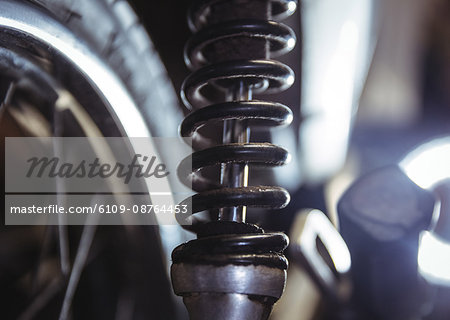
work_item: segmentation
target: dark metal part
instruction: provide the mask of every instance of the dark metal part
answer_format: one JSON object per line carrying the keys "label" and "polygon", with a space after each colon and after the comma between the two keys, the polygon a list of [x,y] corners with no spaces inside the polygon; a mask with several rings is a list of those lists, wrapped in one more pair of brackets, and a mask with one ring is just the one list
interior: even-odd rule
{"label": "dark metal part", "polygon": [[291,258],[300,265],[309,275],[328,301],[334,304],[347,304],[351,293],[351,285],[350,276],[351,260],[350,253],[344,241],[334,226],[324,213],[316,209],[302,211],[295,220],[290,236],[293,240],[290,246]]}
{"label": "dark metal part", "polygon": [[423,283],[417,272],[417,256],[420,232],[428,228],[431,222],[435,201],[431,193],[415,185],[401,170],[397,165],[379,169],[364,176],[358,180],[348,189],[340,200],[338,206],[340,229],[343,238],[346,242],[352,257],[352,274],[354,286],[353,296],[355,303],[363,309],[364,318],[387,319],[410,319],[419,317],[425,302]]}
{"label": "dark metal part", "polygon": [[285,90],[291,86],[294,80],[294,75],[292,70],[288,67],[280,62],[268,60],[241,60],[239,61],[229,61],[204,67],[196,71],[186,78],[182,86],[181,96],[184,103],[189,109],[200,108],[208,105],[216,100],[225,100],[225,93],[228,88],[232,87],[233,83],[241,81],[252,87],[253,93],[263,93],[267,94],[276,93]]}
{"label": "dark metal part", "polygon": [[212,146],[214,142],[200,134],[198,130],[209,122],[214,122],[233,119],[240,120],[247,120],[250,127],[261,127],[284,126],[289,124],[292,118],[292,111],[287,107],[278,103],[254,100],[252,101],[233,101],[209,106],[196,110],[188,115],[184,120],[180,128],[180,132],[183,137],[189,136],[193,139],[192,144],[200,149]]}
{"label": "dark metal part", "polygon": [[[247,163],[234,163],[232,161],[222,163],[220,180],[221,186],[231,188],[248,187],[248,172],[249,168]],[[224,145],[233,144],[233,143],[246,144],[250,142],[250,129],[248,125],[248,121],[244,120],[228,119],[223,122],[223,134],[222,141]],[[219,208],[218,220],[223,221],[245,222],[247,206],[234,206],[232,207],[227,207]],[[240,81],[237,88],[231,88],[230,93],[230,99],[233,101],[243,101],[252,99],[252,89],[247,86],[243,81]]]}
{"label": "dark metal part", "polygon": [[[271,144],[250,142],[250,129],[257,127],[263,128],[287,125],[292,121],[292,111],[287,107],[278,103],[253,100],[253,94],[281,92],[291,86],[294,80],[292,69],[279,62],[270,60],[270,56],[276,56],[289,51],[295,45],[295,36],[291,28],[271,20],[272,12],[278,17],[290,14],[296,1],[276,0],[272,1],[250,0],[210,0],[195,2],[189,14],[189,26],[195,34],[186,44],[184,56],[186,64],[193,72],[183,83],[181,93],[184,104],[193,112],[185,118],[180,128],[181,136],[192,138],[195,152],[179,164],[178,173],[179,179],[199,193],[182,202],[192,204],[192,215],[178,214],[176,219],[187,229],[197,233],[198,239],[179,246],[173,251],[172,279],[175,293],[182,296],[192,319],[267,319],[273,304],[282,295],[286,278],[287,261],[282,253],[288,242],[288,237],[280,233],[265,233],[258,227],[245,223],[246,207],[283,208],[289,201],[289,194],[283,188],[267,186],[248,186],[248,169],[249,165],[280,166],[289,161],[289,154],[285,149]],[[223,122],[223,136],[220,144],[198,132],[202,127],[215,122]],[[220,183],[208,177],[204,173],[206,167],[221,167]],[[194,215],[206,210],[216,215],[217,221],[205,222]]]}
{"label": "dark metal part", "polygon": [[[223,23],[216,25],[214,29],[204,29],[195,34],[187,43],[185,49],[185,62],[190,69],[194,69],[206,64],[208,64],[203,51],[213,43],[229,38],[241,37],[252,38],[261,38],[269,41],[270,56],[274,57],[279,56],[290,51],[292,45],[296,40],[295,35],[291,29],[284,25],[273,21],[249,20],[239,20],[238,22],[234,21]],[[260,52],[259,58],[264,58],[264,52]]]}

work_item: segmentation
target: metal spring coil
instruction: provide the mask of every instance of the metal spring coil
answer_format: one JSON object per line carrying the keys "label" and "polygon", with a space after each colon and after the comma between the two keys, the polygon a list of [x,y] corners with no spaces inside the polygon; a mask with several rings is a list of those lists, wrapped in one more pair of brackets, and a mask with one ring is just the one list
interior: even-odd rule
{"label": "metal spring coil", "polygon": [[[288,27],[278,22],[258,19],[246,19],[238,18],[209,24],[206,17],[212,6],[225,1],[221,0],[199,1],[192,6],[188,16],[189,26],[194,35],[187,41],[184,54],[186,65],[193,71],[182,84],[181,97],[187,108],[194,111],[183,120],[180,129],[181,137],[192,137],[192,145],[196,152],[181,162],[178,168],[178,175],[180,180],[197,192],[194,196],[183,201],[192,205],[192,215],[177,214],[177,220],[184,228],[197,233],[199,237],[221,235],[211,240],[196,240],[176,248],[172,255],[174,262],[190,260],[215,259],[201,253],[207,247],[217,253],[226,254],[226,263],[254,263],[258,258],[284,269],[288,263],[280,253],[289,241],[283,233],[263,233],[262,229],[242,222],[219,221],[207,223],[214,225],[213,232],[203,229],[206,222],[194,217],[195,213],[207,210],[235,207],[283,208],[289,203],[289,194],[284,188],[269,186],[239,186],[229,187],[203,177],[201,172],[204,167],[232,164],[270,166],[284,165],[289,159],[289,154],[284,148],[268,143],[228,143],[219,145],[198,131],[205,125],[230,120],[243,121],[249,128],[257,126],[263,128],[288,125],[292,119],[292,113],[289,108],[279,103],[255,100],[250,96],[254,93],[277,93],[290,87],[294,81],[294,72],[284,64],[265,57],[261,59],[230,59],[226,56],[221,59],[209,59],[208,49],[218,43],[232,39],[259,39],[265,41],[271,57],[278,56],[289,51],[294,47],[296,40],[294,32]],[[267,2],[271,7],[273,19],[281,19],[295,11],[296,1],[284,0],[272,0]],[[225,93],[230,90],[238,90],[240,86],[253,93],[242,97],[230,97]]]}

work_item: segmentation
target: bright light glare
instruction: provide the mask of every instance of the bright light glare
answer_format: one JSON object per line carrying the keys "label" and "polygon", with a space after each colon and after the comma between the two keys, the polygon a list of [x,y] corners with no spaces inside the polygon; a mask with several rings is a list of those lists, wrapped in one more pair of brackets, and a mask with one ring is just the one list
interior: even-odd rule
{"label": "bright light glare", "polygon": [[287,41],[287,45],[289,48],[293,48],[295,46],[296,42],[297,41],[293,38],[291,38]]}
{"label": "bright light glare", "polygon": [[410,153],[401,161],[400,166],[408,177],[416,184],[422,188],[428,189],[441,181],[450,178],[450,138],[441,138],[422,145]]}
{"label": "bright light glare", "polygon": [[300,138],[303,149],[303,156],[302,163],[311,181],[318,181],[338,170],[345,161],[350,123],[352,114],[355,67],[355,62],[358,45],[359,33],[356,24],[352,21],[345,21],[341,28],[336,49],[328,62],[328,66],[322,80],[320,93],[314,116],[309,118],[301,128]]}
{"label": "bright light glare", "polygon": [[294,12],[296,10],[297,6],[297,5],[295,1],[290,1],[288,4],[288,8],[289,12]]}
{"label": "bright light glare", "polygon": [[356,25],[353,21],[346,21],[342,26],[339,37],[338,45],[334,54],[329,62],[329,66],[324,78],[320,105],[328,112],[345,112],[352,107],[354,83],[355,63],[358,40],[358,29]]}
{"label": "bright light glare", "polygon": [[287,78],[286,83],[287,81],[288,85],[292,85],[294,83],[295,79],[295,77],[291,75]]}
{"label": "bright light glare", "polygon": [[328,248],[328,252],[337,271],[342,274],[349,272],[351,265],[351,257],[348,249],[343,239],[331,223],[320,210],[317,209],[310,212],[308,217],[307,224],[308,226],[304,229],[314,230],[320,238],[324,245]]}
{"label": "bright light glare", "polygon": [[420,238],[418,256],[418,261],[419,271],[424,278],[431,283],[450,286],[450,243],[445,242],[429,231],[422,231]]}

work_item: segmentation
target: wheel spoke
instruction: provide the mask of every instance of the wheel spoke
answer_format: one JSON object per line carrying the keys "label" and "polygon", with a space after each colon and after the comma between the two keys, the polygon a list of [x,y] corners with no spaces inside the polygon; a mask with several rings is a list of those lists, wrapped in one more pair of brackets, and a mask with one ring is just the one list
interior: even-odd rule
{"label": "wheel spoke", "polygon": [[14,82],[9,81],[5,81],[3,78],[0,82],[0,86],[1,102],[0,107],[4,107],[6,105],[10,104],[13,94],[14,96],[15,86],[16,86]]}
{"label": "wheel spoke", "polygon": [[[98,215],[88,215],[85,225],[83,226],[83,230],[71,273],[70,274],[69,282],[66,290],[59,318],[59,320],[67,320],[74,295],[83,269],[86,263],[88,256],[95,234],[97,227],[98,219],[99,219]],[[98,201],[95,196],[92,201]]]}
{"label": "wheel spoke", "polygon": [[[69,247],[68,234],[67,217],[64,215],[58,215],[58,233],[60,256],[60,262],[62,274],[67,277],[70,272],[70,252]],[[53,124],[54,137],[59,137],[63,135],[63,120],[60,113],[55,106],[54,111],[55,112]],[[56,178],[56,184],[58,193],[56,196],[58,206],[65,206],[65,195],[63,194],[65,190],[65,181],[60,178]],[[56,157],[61,158],[62,152],[62,147],[59,139],[53,139],[53,143],[54,151]]]}

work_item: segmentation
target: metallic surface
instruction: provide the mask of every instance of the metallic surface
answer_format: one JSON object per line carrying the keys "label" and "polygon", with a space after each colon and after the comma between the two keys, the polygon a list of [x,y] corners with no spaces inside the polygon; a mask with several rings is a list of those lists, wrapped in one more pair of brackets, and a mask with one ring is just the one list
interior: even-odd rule
{"label": "metallic surface", "polygon": [[208,320],[212,319],[219,320],[264,320],[268,318],[272,309],[272,300],[267,301],[246,295],[242,294],[231,293],[223,294],[206,293],[204,294],[193,294],[183,298],[183,300],[189,313],[191,320]]}
{"label": "metallic surface", "polygon": [[[199,1],[195,1],[190,10],[188,14],[188,20],[189,26],[191,30],[197,30],[204,26],[207,20],[206,16],[208,12],[211,5],[226,1],[224,0],[201,0]],[[272,18],[275,20],[281,20],[286,18],[290,15],[296,10],[297,6],[297,1],[293,0],[272,0],[270,1],[272,13]]]}
{"label": "metallic surface", "polygon": [[[311,277],[320,290],[325,294],[326,298],[342,303],[347,302],[350,297],[351,291],[350,271],[351,265],[351,260],[350,253],[343,239],[327,217],[319,210],[312,210],[300,213],[293,226],[293,230],[291,234],[292,243],[290,249],[292,255],[292,259],[298,263]],[[321,251],[316,242],[320,241],[323,246]],[[324,255],[330,258],[330,261],[325,260]]]}
{"label": "metallic surface", "polygon": [[[181,124],[181,135],[193,138],[193,146],[196,152],[179,164],[178,171],[179,178],[199,193],[183,201],[192,203],[192,215],[177,214],[177,219],[185,228],[198,233],[198,239],[179,246],[172,253],[173,264],[171,270],[172,282],[175,293],[181,295],[192,319],[243,319],[254,320],[267,319],[274,303],[282,296],[286,280],[287,260],[282,254],[288,242],[287,236],[279,233],[264,233],[262,229],[245,223],[247,207],[282,208],[289,202],[289,194],[282,187],[248,186],[248,171],[250,165],[279,166],[289,161],[288,152],[283,148],[267,143],[250,142],[250,128],[259,124],[273,126],[289,124],[292,119],[292,112],[281,104],[253,101],[253,94],[280,92],[290,87],[294,81],[293,71],[282,63],[270,60],[270,54],[278,55],[291,50],[296,41],[291,29],[276,22],[250,19],[256,12],[265,12],[269,21],[272,9],[279,14],[289,12],[289,2],[279,0],[270,2],[249,1],[247,11],[240,7],[240,2],[211,0],[196,2],[189,14],[189,25],[194,35],[188,42],[185,48],[186,65],[193,71],[182,84],[181,97],[186,107],[193,111]],[[223,123],[222,139],[218,144],[199,133],[199,129],[214,121]],[[212,180],[207,174],[203,175],[205,168],[220,167],[220,182]],[[216,221],[208,222],[200,220],[195,214],[206,210],[210,211],[211,217],[217,210]],[[233,10],[242,9],[238,17],[234,17]],[[225,7],[229,17],[221,11]]]}
{"label": "metallic surface", "polygon": [[202,51],[212,43],[223,40],[224,38],[243,37],[253,38],[258,37],[270,41],[270,53],[271,57],[279,56],[290,51],[295,43],[296,39],[294,32],[288,27],[282,24],[272,21],[250,20],[240,20],[237,22],[232,22],[222,23],[213,29],[206,29],[195,34],[187,43],[185,49],[185,60],[188,67],[194,69],[206,63]]}
{"label": "metallic surface", "polygon": [[[281,208],[285,206],[289,198],[285,197],[285,203],[277,202],[282,192],[272,193],[273,188],[263,187],[253,188],[248,186],[248,162],[257,162],[270,165],[282,165],[290,160],[283,148],[261,143],[259,150],[254,143],[248,143],[250,122],[247,120],[260,119],[273,119],[272,123],[286,124],[292,120],[291,113],[282,106],[274,104],[265,104],[258,116],[257,101],[252,111],[239,113],[235,111],[225,114],[219,108],[224,104],[230,107],[226,110],[231,110],[235,107],[250,105],[253,93],[274,93],[282,91],[290,87],[295,79],[291,69],[282,63],[271,60],[250,60],[208,61],[201,52],[208,44],[200,43],[195,35],[193,40],[187,44],[185,58],[191,68],[197,68],[183,83],[181,91],[182,100],[189,109],[195,110],[181,125],[181,133],[194,137],[194,148],[205,147],[205,139],[198,134],[197,130],[210,120],[224,120],[223,153],[219,155],[208,149],[196,152],[192,156],[195,173],[188,175],[182,163],[178,173],[182,180],[186,181],[186,175],[192,182],[192,186],[195,191],[204,192],[209,189],[214,189],[213,194],[229,200],[214,203],[210,195],[200,194],[193,197],[193,213],[198,212],[196,202],[208,203],[201,206],[202,209],[215,207],[219,209],[219,219],[240,222],[245,222],[245,201],[233,202],[236,197],[231,197],[233,187],[243,195],[239,199],[244,201],[246,196],[252,195],[260,190],[268,197],[264,207],[273,202],[273,208]],[[194,163],[201,163],[205,166],[222,165],[221,180],[220,186],[201,175],[201,167],[197,167]],[[277,49],[289,50],[295,38],[291,30],[285,26],[280,27],[278,23],[272,22],[269,28],[282,29],[286,31],[284,37],[277,37],[280,41]],[[207,42],[216,37],[220,40],[223,35],[223,30],[215,24],[204,26],[201,32],[207,33],[209,37],[197,36]],[[251,40],[261,37],[269,41],[273,39],[262,33],[244,33]],[[274,163],[272,159],[273,151],[285,154],[284,160]],[[248,25],[241,19],[230,21],[236,30],[240,24]],[[257,160],[241,160],[241,156],[254,153]],[[192,31],[198,31],[197,24],[190,23]],[[206,10],[206,3],[202,2],[198,10]],[[243,35],[231,33],[226,37],[239,37]],[[240,155],[232,152],[240,148],[243,150]],[[206,108],[209,112],[206,118],[202,108]],[[260,206],[249,199],[249,205]],[[191,16],[197,11],[191,11],[190,22],[195,22]],[[177,216],[181,223],[186,217]],[[284,1],[273,1],[281,6]],[[222,117],[214,114],[215,109]],[[206,145],[213,144],[207,140]]]}
{"label": "metallic surface", "polygon": [[435,201],[431,192],[425,190],[414,184],[398,166],[387,166],[373,171],[361,177],[344,193],[338,204],[338,210],[341,235],[345,241],[352,257],[352,275],[353,289],[352,300],[368,313],[364,318],[389,319],[410,319],[416,317],[423,309],[426,302],[424,298],[424,279],[418,276],[418,260],[419,238],[420,233],[429,227],[433,214]]}
{"label": "metallic surface", "polygon": [[[223,163],[221,170],[221,185],[231,188],[248,187],[248,172],[249,168],[247,163]],[[232,119],[224,120],[223,131],[223,144],[238,143],[250,143],[250,129],[246,120]],[[218,220],[242,222],[246,222],[246,206],[240,207],[219,208]],[[232,88],[230,97],[230,101],[248,101],[252,99],[252,88],[247,86],[242,82],[240,82],[238,88]]]}
{"label": "metallic surface", "polygon": [[229,265],[223,266],[201,265],[186,264],[182,263],[173,265],[172,269],[174,290],[176,294],[188,294],[193,292],[226,293],[237,293],[251,295],[269,296],[270,297],[279,298],[283,292],[286,278],[286,270],[282,270],[261,265],[256,266],[252,265]]}

